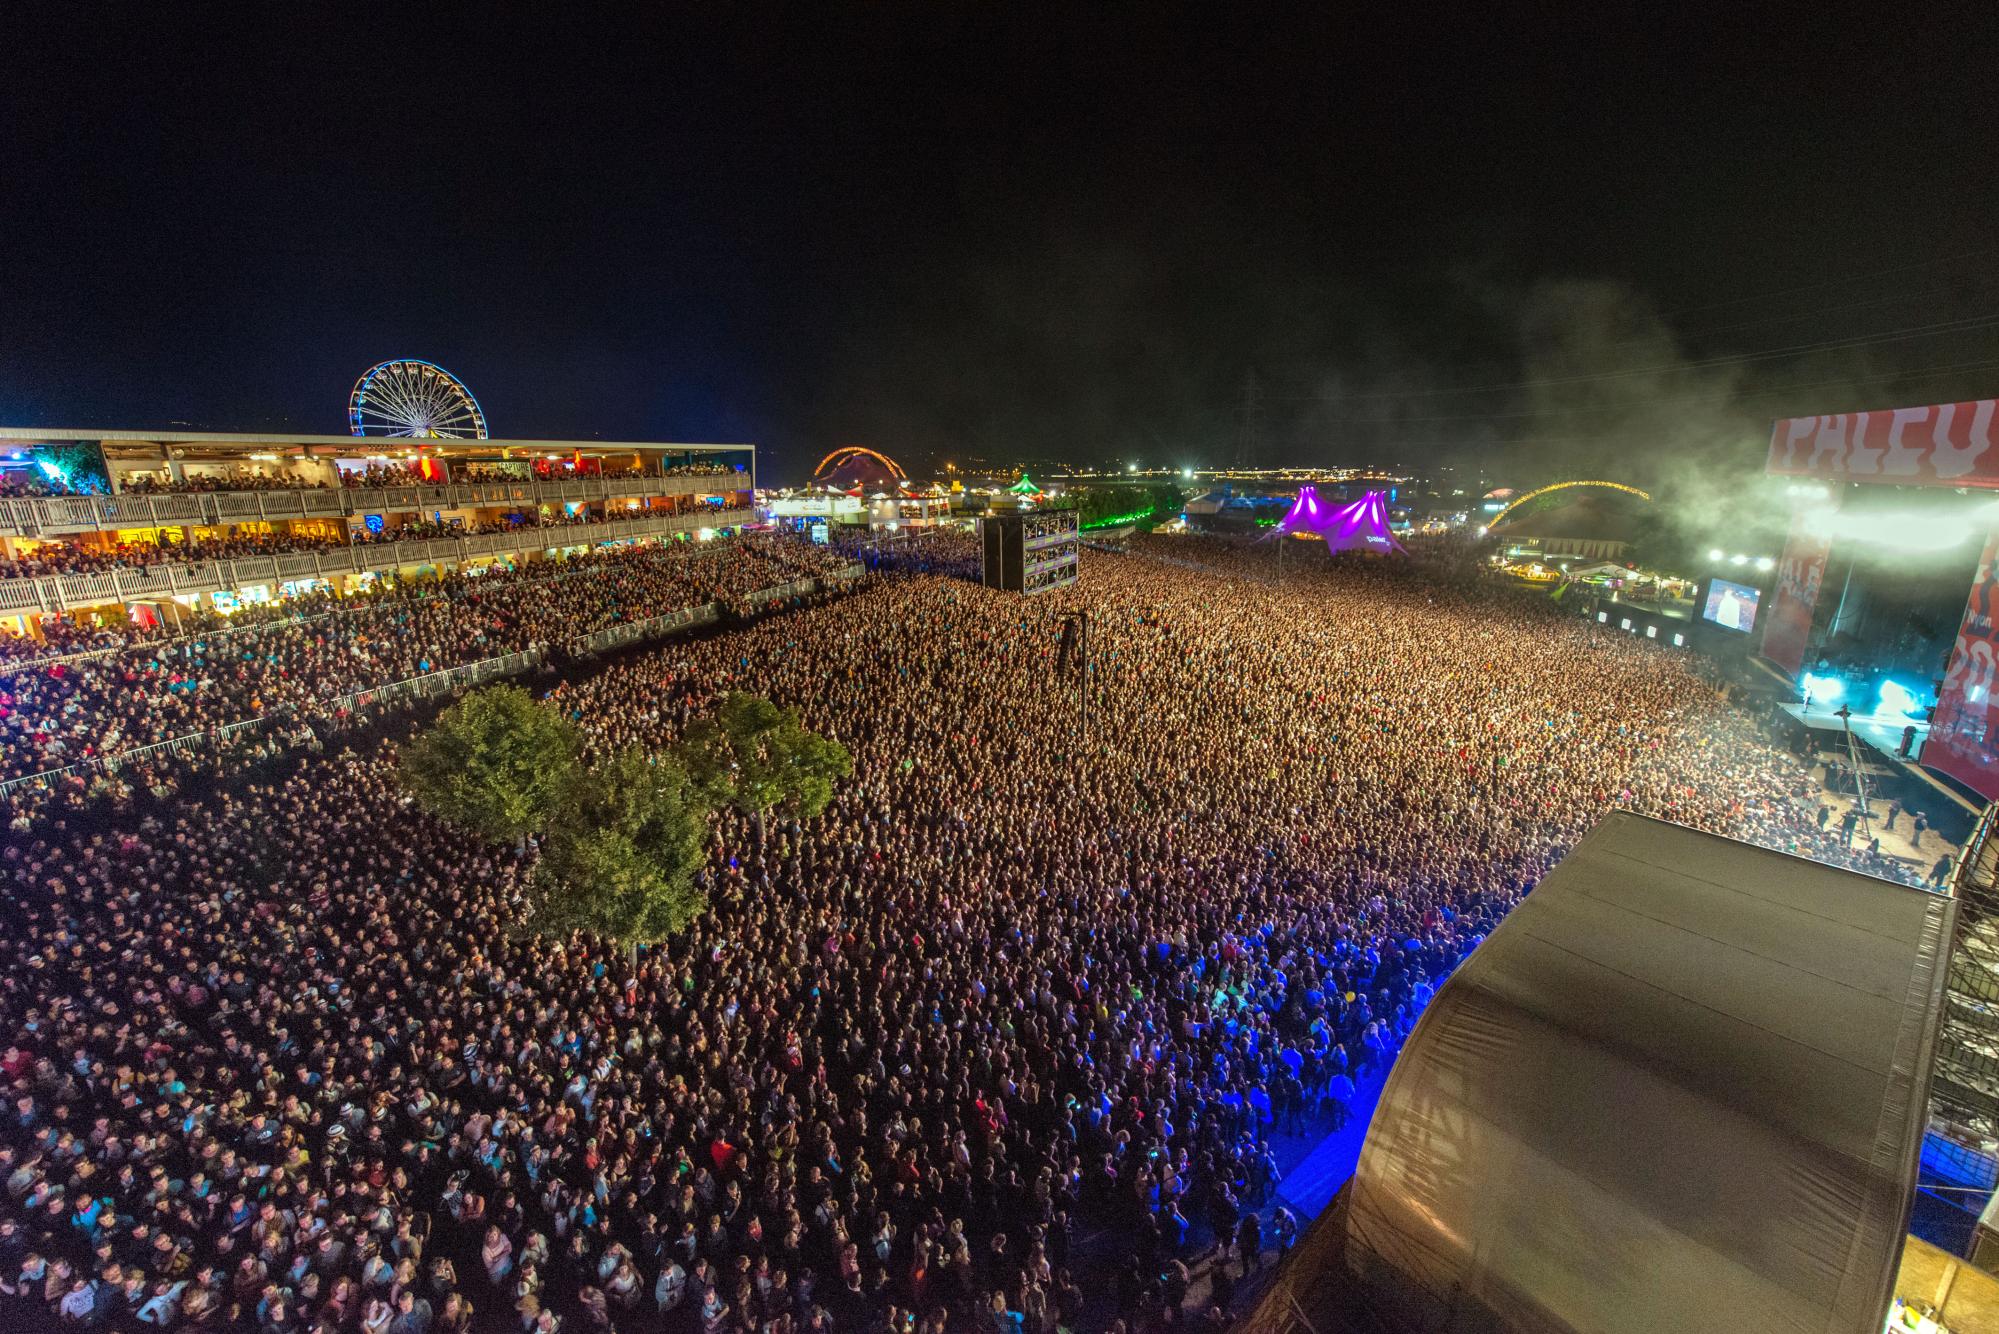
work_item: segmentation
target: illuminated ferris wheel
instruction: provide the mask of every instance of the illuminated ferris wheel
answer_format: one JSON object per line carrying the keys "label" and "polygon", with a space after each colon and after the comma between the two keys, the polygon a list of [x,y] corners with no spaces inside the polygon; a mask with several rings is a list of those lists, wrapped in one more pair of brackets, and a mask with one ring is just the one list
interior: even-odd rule
{"label": "illuminated ferris wheel", "polygon": [[488,429],[480,407],[467,387],[448,371],[432,363],[412,358],[383,362],[359,377],[350,395],[349,412],[350,429],[355,436],[488,439]]}

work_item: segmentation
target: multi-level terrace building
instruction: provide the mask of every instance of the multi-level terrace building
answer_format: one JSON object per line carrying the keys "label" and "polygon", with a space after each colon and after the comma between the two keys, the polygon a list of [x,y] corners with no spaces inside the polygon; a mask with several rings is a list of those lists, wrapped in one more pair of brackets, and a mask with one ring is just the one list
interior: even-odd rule
{"label": "multi-level terrace building", "polygon": [[754,519],[755,451],[751,445],[476,439],[407,439],[349,436],[0,428],[0,624],[30,635],[48,614],[173,618],[176,607],[230,608],[318,589],[347,590],[390,573],[410,574],[550,558],[615,542],[707,538],[735,531]]}

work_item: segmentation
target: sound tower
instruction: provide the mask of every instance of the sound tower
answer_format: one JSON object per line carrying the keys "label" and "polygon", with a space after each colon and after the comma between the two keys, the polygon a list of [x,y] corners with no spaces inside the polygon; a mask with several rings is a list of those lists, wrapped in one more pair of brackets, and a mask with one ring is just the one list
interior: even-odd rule
{"label": "sound tower", "polygon": [[986,587],[1034,595],[1075,584],[1079,572],[1080,530],[1078,511],[1072,509],[988,515],[980,520],[982,551],[982,582]]}

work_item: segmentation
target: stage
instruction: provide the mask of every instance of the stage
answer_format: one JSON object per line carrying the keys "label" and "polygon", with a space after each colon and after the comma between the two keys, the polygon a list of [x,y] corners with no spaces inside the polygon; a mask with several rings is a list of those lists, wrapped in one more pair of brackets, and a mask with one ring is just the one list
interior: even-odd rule
{"label": "stage", "polygon": [[[1854,715],[1848,720],[1839,719],[1835,708],[1817,704],[1808,709],[1796,702],[1780,702],[1778,708],[1820,735],[1814,738],[1821,746],[1844,752],[1845,723],[1850,722],[1854,738],[1865,746],[1860,756],[1862,768],[1871,778],[1900,773],[1919,779],[1925,786],[1961,810],[1974,816],[1983,808],[1922,767],[1918,760],[1930,729],[1928,723],[1894,715]],[[1948,842],[1961,842],[1964,833],[1960,818],[1935,822],[1938,834]],[[1904,727],[1916,728],[1909,758],[1899,756]]]}
{"label": "stage", "polygon": [[1339,1129],[1326,1134],[1281,1178],[1277,1188],[1278,1201],[1292,1207],[1302,1226],[1308,1226],[1352,1175],[1385,1082],[1387,1070],[1374,1069],[1358,1082],[1350,1119]]}
{"label": "stage", "polygon": [[1856,713],[1844,720],[1837,715],[1836,706],[1817,704],[1810,706],[1787,701],[1779,706],[1783,711],[1812,729],[1844,733],[1848,724],[1856,738],[1892,759],[1898,759],[1905,728],[1914,727],[1914,740],[1907,760],[1911,765],[1920,753],[1930,725],[1901,715],[1864,715]]}

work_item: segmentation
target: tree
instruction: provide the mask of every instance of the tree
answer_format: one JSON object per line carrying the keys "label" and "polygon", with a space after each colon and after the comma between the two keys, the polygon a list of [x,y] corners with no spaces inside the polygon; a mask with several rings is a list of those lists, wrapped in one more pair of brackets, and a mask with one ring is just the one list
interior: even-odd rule
{"label": "tree", "polygon": [[680,931],[706,907],[706,895],[692,883],[705,858],[707,798],[675,756],[651,757],[637,748],[627,748],[596,769],[579,775],[543,843],[535,877],[542,894],[536,924],[551,931],[587,930],[618,939],[632,949]]}
{"label": "tree", "polygon": [[441,714],[431,729],[401,749],[400,778],[426,809],[496,842],[514,842],[543,827],[576,779],[582,747],[581,732],[568,718],[535,702],[525,690],[515,686],[497,686],[473,692]]}
{"label": "tree", "polygon": [[1081,488],[1074,492],[1080,523],[1085,526],[1131,523],[1146,527],[1184,509],[1184,496],[1178,487],[1169,483],[1142,485],[1121,483]]}
{"label": "tree", "polygon": [[804,729],[796,710],[782,709],[762,697],[734,691],[724,701],[715,719],[704,719],[690,727],[679,751],[689,774],[713,802],[729,804],[760,821],[764,813],[776,807],[806,819],[818,815],[830,801],[834,782],[852,774],[852,758],[844,745]]}

